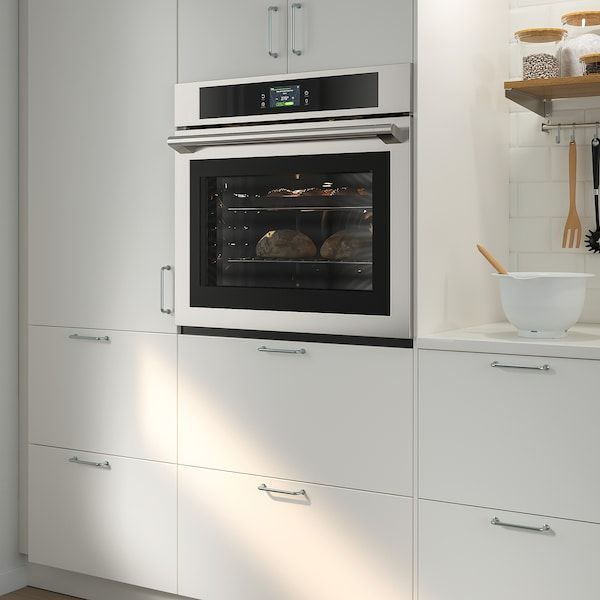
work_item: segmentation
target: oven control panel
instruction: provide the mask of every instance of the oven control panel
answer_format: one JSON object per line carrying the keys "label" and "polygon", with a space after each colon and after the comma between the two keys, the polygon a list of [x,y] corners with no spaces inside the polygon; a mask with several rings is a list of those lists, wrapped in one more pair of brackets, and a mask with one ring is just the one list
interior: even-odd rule
{"label": "oven control panel", "polygon": [[208,87],[200,88],[200,119],[298,112],[364,108],[376,108],[378,104],[378,73],[374,72],[287,81],[243,84]]}
{"label": "oven control panel", "polygon": [[275,85],[269,87],[268,92],[265,90],[260,92],[260,107],[261,111],[268,109],[279,109],[279,111],[288,111],[300,108],[306,108],[310,106],[311,96],[311,86],[313,93],[313,97],[315,97],[315,86],[302,85],[298,84],[287,84],[285,85]]}

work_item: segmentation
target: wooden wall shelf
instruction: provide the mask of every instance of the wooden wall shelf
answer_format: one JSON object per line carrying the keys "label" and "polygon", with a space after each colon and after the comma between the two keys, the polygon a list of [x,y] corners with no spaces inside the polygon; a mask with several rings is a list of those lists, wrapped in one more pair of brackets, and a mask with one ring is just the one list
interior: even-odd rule
{"label": "wooden wall shelf", "polygon": [[570,98],[576,98],[600,96],[600,75],[587,75],[585,76],[545,79],[510,81],[504,83],[506,97],[543,117],[550,117],[552,112],[552,100]]}

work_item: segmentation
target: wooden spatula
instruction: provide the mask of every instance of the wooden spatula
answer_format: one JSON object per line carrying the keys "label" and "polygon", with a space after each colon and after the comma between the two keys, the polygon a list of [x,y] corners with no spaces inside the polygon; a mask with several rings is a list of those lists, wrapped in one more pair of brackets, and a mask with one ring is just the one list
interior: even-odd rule
{"label": "wooden spatula", "polygon": [[577,157],[576,144],[573,138],[569,145],[569,212],[564,228],[562,244],[562,248],[579,248],[581,244],[582,230],[581,222],[577,212],[576,203],[576,177]]}
{"label": "wooden spatula", "polygon": [[495,270],[500,274],[504,274],[505,275],[509,273],[500,262],[483,246],[478,244],[477,247],[479,251],[486,259]]}

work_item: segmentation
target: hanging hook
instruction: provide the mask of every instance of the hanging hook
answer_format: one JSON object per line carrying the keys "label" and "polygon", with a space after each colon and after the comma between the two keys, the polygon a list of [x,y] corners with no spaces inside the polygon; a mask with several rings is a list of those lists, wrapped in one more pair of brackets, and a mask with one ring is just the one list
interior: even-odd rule
{"label": "hanging hook", "polygon": [[596,122],[595,125],[595,138],[598,139],[599,137],[599,129],[600,123],[598,122]]}
{"label": "hanging hook", "polygon": [[561,142],[561,127],[559,124],[556,131],[556,144],[560,144]]}
{"label": "hanging hook", "polygon": [[572,129],[571,142],[575,142],[576,134],[575,136],[576,125],[574,122],[572,125],[573,128]]}

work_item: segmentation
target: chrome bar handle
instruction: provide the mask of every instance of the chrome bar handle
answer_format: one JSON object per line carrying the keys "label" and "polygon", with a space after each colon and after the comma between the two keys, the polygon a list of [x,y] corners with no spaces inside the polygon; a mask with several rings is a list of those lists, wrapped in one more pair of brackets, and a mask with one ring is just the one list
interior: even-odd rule
{"label": "chrome bar handle", "polygon": [[288,495],[295,496],[307,496],[306,490],[302,489],[298,491],[290,491],[272,488],[266,486],[265,484],[261,484],[257,489],[268,493],[272,493]]}
{"label": "chrome bar handle", "polygon": [[291,22],[292,42],[291,47],[293,55],[300,56],[302,53],[302,51],[296,48],[296,10],[300,10],[302,8],[302,4],[298,2],[291,3]]}
{"label": "chrome bar handle", "polygon": [[256,349],[260,352],[274,353],[291,354],[301,355],[306,354],[306,349],[302,348],[296,349],[270,348],[265,346],[262,346]]}
{"label": "chrome bar handle", "polygon": [[69,339],[78,340],[82,340],[102,342],[110,343],[112,339],[108,336],[88,336],[77,334],[68,335]]}
{"label": "chrome bar handle", "polygon": [[527,530],[532,531],[543,532],[547,532],[552,530],[549,524],[545,524],[540,527],[523,525],[508,523],[502,521],[495,516],[491,521],[492,525],[511,528]]}
{"label": "chrome bar handle", "polygon": [[515,369],[536,370],[545,371],[550,370],[551,366],[547,364],[530,366],[522,365],[509,364],[501,363],[497,361],[494,361],[489,365],[493,368],[510,368]]}
{"label": "chrome bar handle", "polygon": [[269,6],[268,9],[268,53],[271,57],[275,59],[279,57],[279,54],[273,50],[273,13],[277,13],[279,9],[278,6]]}
{"label": "chrome bar handle", "polygon": [[112,468],[109,461],[100,462],[88,461],[80,459],[76,456],[74,456],[70,458],[69,457],[68,462],[82,465],[91,466],[98,468],[105,469],[110,469]]}
{"label": "chrome bar handle", "polygon": [[173,312],[172,309],[165,307],[165,272],[173,270],[170,265],[166,265],[161,267],[160,298],[160,307],[161,313],[170,315]]}

